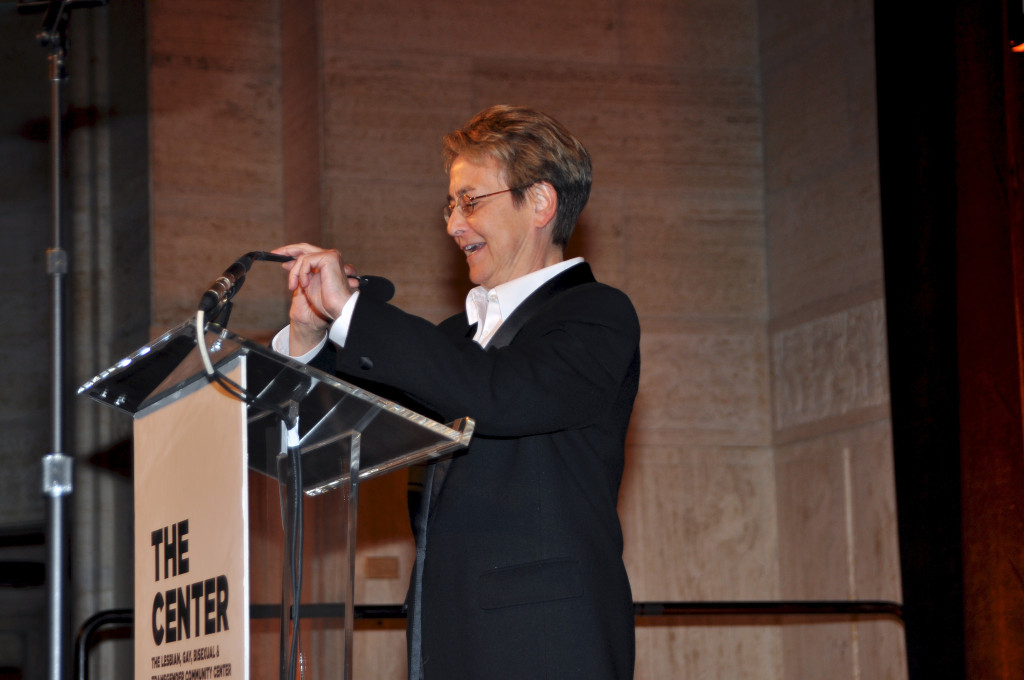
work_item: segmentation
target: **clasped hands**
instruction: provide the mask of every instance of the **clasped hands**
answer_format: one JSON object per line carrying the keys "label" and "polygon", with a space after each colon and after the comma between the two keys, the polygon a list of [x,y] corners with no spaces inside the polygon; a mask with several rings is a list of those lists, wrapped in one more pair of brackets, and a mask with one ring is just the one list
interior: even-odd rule
{"label": "clasped hands", "polygon": [[322,341],[330,325],[340,314],[345,304],[358,288],[355,268],[351,265],[342,263],[340,253],[336,250],[329,250],[303,243],[280,247],[270,252],[296,258],[281,265],[288,273],[288,289],[293,292],[289,316],[290,323],[289,346],[291,355],[298,356],[314,348]]}

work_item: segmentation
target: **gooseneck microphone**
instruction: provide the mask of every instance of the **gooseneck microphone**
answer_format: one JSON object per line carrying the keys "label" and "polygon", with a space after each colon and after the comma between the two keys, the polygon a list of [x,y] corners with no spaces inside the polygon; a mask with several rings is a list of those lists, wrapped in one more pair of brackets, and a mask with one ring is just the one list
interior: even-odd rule
{"label": "gooseneck microphone", "polygon": [[[284,422],[291,423],[293,415],[283,410],[276,404],[260,404],[260,397],[249,394],[245,389],[220,373],[213,363],[205,340],[207,321],[224,331],[231,308],[231,300],[243,285],[247,273],[255,261],[288,262],[296,259],[291,256],[262,251],[252,251],[240,257],[213,282],[200,300],[196,314],[196,341],[201,359],[209,380],[217,383],[229,393],[248,404],[260,406],[280,416]],[[375,276],[348,277],[358,281],[358,289],[364,294],[386,303],[393,297],[395,290],[393,283],[386,278]]]}
{"label": "gooseneck microphone", "polygon": [[[223,274],[214,281],[203,295],[197,308],[211,321],[217,318],[225,306],[241,288],[244,283],[245,276],[255,261],[284,262],[292,261],[295,257],[263,251],[253,251],[242,256],[226,269]],[[394,297],[395,285],[385,277],[368,275],[354,277],[359,283],[358,289],[364,294],[382,302],[388,302]]]}

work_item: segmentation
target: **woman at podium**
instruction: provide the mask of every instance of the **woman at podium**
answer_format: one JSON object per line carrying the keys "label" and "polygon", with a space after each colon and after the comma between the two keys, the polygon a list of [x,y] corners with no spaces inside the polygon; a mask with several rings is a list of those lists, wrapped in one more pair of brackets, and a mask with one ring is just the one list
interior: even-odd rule
{"label": "woman at podium", "polygon": [[418,553],[410,593],[408,637],[410,678],[417,680],[630,679],[634,671],[633,599],[622,558],[623,541],[616,506],[624,462],[624,442],[639,379],[639,322],[627,295],[598,281],[582,258],[564,259],[564,250],[591,190],[591,160],[584,146],[558,122],[539,111],[495,105],[443,138],[443,153],[450,186],[443,214],[448,235],[465,257],[472,284],[464,311],[437,325],[404,312],[360,288],[355,269],[337,251],[304,244],[287,245],[273,252],[295,258],[284,264],[292,296],[289,327],[275,337],[275,349],[331,371],[350,382],[388,386],[408,397],[407,406],[437,415],[444,422],[468,415],[477,426],[469,449],[450,460],[424,467],[413,509]]}

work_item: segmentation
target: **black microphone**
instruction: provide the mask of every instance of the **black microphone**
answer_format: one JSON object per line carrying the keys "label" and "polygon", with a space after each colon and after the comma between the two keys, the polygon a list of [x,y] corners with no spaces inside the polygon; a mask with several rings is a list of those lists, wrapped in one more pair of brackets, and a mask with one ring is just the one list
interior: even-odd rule
{"label": "black microphone", "polygon": [[[198,306],[211,320],[215,319],[223,307],[241,288],[244,283],[245,276],[254,261],[288,262],[295,258],[291,256],[262,251],[253,251],[242,256],[211,284],[210,288],[203,294]],[[393,298],[395,291],[395,285],[387,278],[376,276],[353,276],[359,283],[359,290],[378,301],[387,302]]]}
{"label": "black microphone", "polygon": [[219,277],[215,280],[203,295],[197,308],[206,314],[210,320],[214,319],[226,302],[230,300],[241,287],[254,259],[265,259],[253,256],[261,253],[248,253],[237,260]]}

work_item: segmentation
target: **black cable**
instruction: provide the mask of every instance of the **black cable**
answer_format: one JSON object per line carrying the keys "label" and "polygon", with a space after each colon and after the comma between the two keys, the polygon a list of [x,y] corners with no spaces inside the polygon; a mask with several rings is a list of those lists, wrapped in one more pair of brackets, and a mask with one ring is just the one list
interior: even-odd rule
{"label": "black cable", "polygon": [[267,400],[262,400],[252,395],[244,388],[227,377],[213,364],[209,354],[209,349],[205,343],[205,314],[203,310],[198,310],[196,317],[196,344],[203,363],[208,381],[217,383],[231,396],[247,404],[270,412],[277,416],[290,428],[295,425],[295,417],[281,405]]}
{"label": "black cable", "polygon": [[300,606],[303,575],[303,493],[300,446],[288,446],[288,455],[292,469],[293,503],[290,554],[292,590],[292,636],[288,664],[288,680],[294,680],[298,654],[298,643],[300,632]]}

